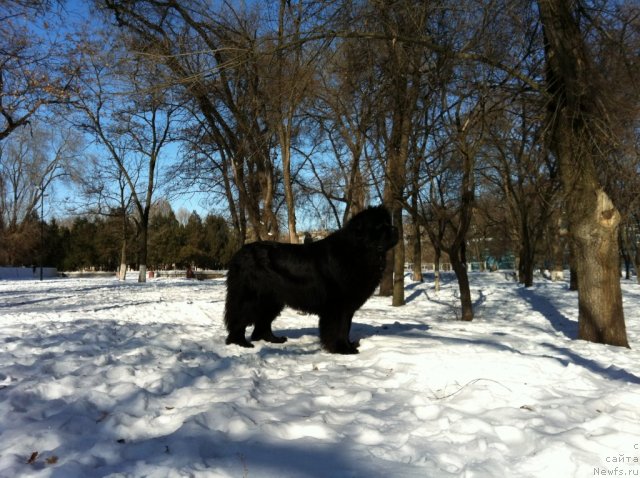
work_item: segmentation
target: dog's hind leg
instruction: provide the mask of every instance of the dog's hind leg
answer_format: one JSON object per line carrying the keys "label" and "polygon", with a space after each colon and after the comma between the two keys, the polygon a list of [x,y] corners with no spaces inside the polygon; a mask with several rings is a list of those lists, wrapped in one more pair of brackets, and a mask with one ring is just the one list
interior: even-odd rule
{"label": "dog's hind leg", "polygon": [[264,340],[273,343],[283,343],[287,341],[287,337],[274,335],[272,329],[272,324],[284,307],[284,304],[278,303],[274,301],[261,301],[255,312],[256,316],[254,331],[251,336],[252,341]]}

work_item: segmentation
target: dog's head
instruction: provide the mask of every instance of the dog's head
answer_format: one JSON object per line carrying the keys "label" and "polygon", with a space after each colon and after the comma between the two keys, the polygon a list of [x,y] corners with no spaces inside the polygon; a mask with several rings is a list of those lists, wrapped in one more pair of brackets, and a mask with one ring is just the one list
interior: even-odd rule
{"label": "dog's head", "polygon": [[352,231],[362,243],[364,247],[369,246],[375,247],[381,251],[386,251],[398,244],[399,236],[397,228],[393,226],[391,214],[384,206],[375,206],[366,209],[356,215],[346,224],[345,229]]}

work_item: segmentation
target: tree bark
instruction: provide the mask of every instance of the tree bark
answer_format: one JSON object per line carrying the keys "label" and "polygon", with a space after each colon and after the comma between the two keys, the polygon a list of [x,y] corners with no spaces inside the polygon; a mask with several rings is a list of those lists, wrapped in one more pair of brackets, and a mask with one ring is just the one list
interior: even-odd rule
{"label": "tree bark", "polygon": [[619,254],[618,249],[617,230],[621,217],[609,198],[603,190],[596,191],[595,219],[581,221],[574,226],[576,245],[576,267],[578,279],[579,309],[579,338],[587,341],[628,347],[623,311],[620,283]]}
{"label": "tree bark", "polygon": [[558,162],[560,176],[566,198],[569,233],[573,245],[574,261],[578,281],[579,319],[579,338],[587,341],[628,347],[620,287],[618,233],[620,214],[601,186],[597,172],[597,162],[606,160],[608,136],[606,97],[597,84],[597,71],[592,65],[578,22],[571,9],[574,3],[563,0],[537,0],[544,33],[547,67],[547,91],[550,97],[549,116],[550,144]]}

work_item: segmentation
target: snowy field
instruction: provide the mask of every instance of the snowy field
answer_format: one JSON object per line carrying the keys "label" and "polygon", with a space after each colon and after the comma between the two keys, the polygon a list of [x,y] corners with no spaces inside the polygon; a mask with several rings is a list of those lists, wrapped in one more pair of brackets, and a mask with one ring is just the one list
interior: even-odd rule
{"label": "snowy field", "polygon": [[392,309],[389,299],[374,297],[355,316],[352,337],[362,339],[359,356],[334,356],[320,350],[315,318],[286,309],[273,328],[291,338],[285,345],[259,344],[252,350],[225,345],[222,319],[225,289],[223,280],[154,279],[146,284],[110,279],[68,279],[37,281],[0,281],[0,477],[9,477],[309,477],[553,477],[640,476],[640,285],[622,281],[631,351],[572,340],[577,330],[577,296],[563,283],[541,282],[528,291],[498,273],[471,275],[477,317],[471,324],[457,321],[456,283],[446,275],[444,289],[436,295],[431,282],[407,285],[408,306]]}

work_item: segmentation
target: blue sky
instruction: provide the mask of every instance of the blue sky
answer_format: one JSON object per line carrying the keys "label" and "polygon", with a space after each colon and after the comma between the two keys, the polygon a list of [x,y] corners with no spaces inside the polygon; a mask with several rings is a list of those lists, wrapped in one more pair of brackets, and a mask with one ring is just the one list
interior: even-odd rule
{"label": "blue sky", "polygon": [[[49,15],[37,19],[31,26],[41,35],[45,36],[51,41],[61,41],[68,34],[81,29],[91,28],[86,23],[91,22],[102,22],[100,15],[91,12],[93,2],[78,0],[69,0],[56,7],[57,15]],[[45,217],[55,217],[59,219],[73,214],[79,198],[79,193],[75,185],[59,182],[53,186],[46,196],[44,205]],[[195,211],[203,217],[211,211],[206,205],[207,196],[198,192],[171,198],[171,203],[175,212],[182,208],[190,211]],[[159,164],[161,168],[171,159],[178,155],[178,145],[169,145],[166,151],[163,163]],[[107,154],[99,146],[88,144],[82,155],[98,154],[103,155]],[[160,193],[155,193],[153,198],[156,200],[162,197]],[[46,31],[42,25],[46,23],[47,27]]]}

